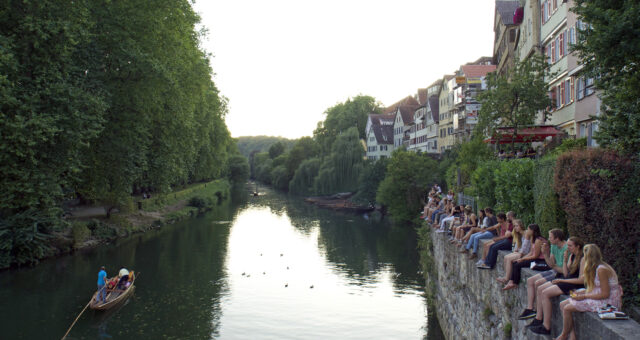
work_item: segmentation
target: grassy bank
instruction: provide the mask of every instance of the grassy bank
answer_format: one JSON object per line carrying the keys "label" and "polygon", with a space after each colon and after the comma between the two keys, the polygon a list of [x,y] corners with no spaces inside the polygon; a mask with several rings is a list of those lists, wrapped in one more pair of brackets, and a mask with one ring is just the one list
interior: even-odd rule
{"label": "grassy bank", "polygon": [[157,195],[149,199],[133,201],[134,207],[139,209],[124,209],[120,212],[112,213],[110,218],[103,217],[84,219],[71,219],[68,229],[55,233],[50,239],[50,249],[43,257],[49,257],[67,253],[80,249],[87,248],[113,241],[117,239],[156,228],[204,213],[228,198],[230,193],[230,183],[225,180],[218,180],[210,182],[195,184],[171,193]]}

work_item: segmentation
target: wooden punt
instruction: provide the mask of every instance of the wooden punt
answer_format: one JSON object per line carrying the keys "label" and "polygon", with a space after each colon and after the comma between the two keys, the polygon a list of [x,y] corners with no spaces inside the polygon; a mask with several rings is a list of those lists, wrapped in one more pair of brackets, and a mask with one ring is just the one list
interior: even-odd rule
{"label": "wooden punt", "polygon": [[107,310],[127,300],[133,293],[135,289],[134,285],[137,275],[134,274],[133,279],[129,287],[124,290],[115,289],[107,294],[104,303],[97,301],[99,291],[96,291],[93,296],[89,307],[94,310]]}

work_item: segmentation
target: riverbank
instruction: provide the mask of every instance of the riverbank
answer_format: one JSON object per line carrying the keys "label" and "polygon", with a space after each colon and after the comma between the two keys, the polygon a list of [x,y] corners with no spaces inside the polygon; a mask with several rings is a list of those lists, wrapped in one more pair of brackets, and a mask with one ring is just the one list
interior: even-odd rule
{"label": "riverbank", "polygon": [[[65,230],[53,232],[48,240],[48,248],[40,259],[48,258],[70,253],[75,251],[109,243],[121,238],[155,229],[187,218],[196,216],[209,210],[214,206],[219,204],[230,196],[230,183],[225,180],[216,180],[210,182],[195,184],[181,190],[166,194],[159,194],[149,199],[139,200],[132,200],[130,206],[121,208],[119,212],[112,212],[109,218],[98,212],[105,211],[99,207],[86,207],[77,210],[67,218],[69,225]],[[89,211],[93,213],[84,214],[83,211]]]}
{"label": "riverbank", "polygon": [[[474,261],[458,253],[459,249],[447,241],[448,236],[444,233],[438,234],[430,227],[424,226],[420,229],[421,243],[421,253],[423,268],[428,269],[428,279],[435,310],[441,327],[447,339],[548,339],[548,337],[535,334],[524,328],[531,320],[518,320],[518,315],[524,310],[527,300],[526,279],[538,273],[526,268],[522,270],[522,281],[517,289],[506,292],[501,290],[502,286],[496,282],[497,275],[504,275],[502,264],[506,251],[500,251],[496,267],[492,270],[483,270],[476,268]],[[640,331],[640,325],[632,320],[600,320],[595,313],[574,313],[575,329],[579,339],[633,339]],[[562,319],[559,307],[559,302],[569,297],[563,295],[553,299],[552,335],[556,336],[562,331]]]}

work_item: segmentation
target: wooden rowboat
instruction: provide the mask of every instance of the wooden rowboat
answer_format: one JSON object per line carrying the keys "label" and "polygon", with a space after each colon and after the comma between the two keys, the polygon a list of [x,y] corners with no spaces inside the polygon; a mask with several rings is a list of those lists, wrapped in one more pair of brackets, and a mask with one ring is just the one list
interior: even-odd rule
{"label": "wooden rowboat", "polygon": [[107,293],[104,303],[97,301],[99,291],[96,291],[93,296],[89,308],[96,310],[107,310],[127,300],[133,293],[135,289],[134,285],[137,275],[134,275],[133,279],[131,283],[127,288],[123,290],[119,289],[115,289],[112,291]]}

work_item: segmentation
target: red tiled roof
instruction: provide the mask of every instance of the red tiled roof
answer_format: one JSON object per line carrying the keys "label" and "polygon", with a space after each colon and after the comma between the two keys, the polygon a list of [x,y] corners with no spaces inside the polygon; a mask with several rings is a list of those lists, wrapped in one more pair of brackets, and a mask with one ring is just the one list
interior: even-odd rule
{"label": "red tiled roof", "polygon": [[394,113],[399,106],[404,106],[408,105],[417,106],[415,107],[420,106],[420,105],[416,99],[412,96],[408,96],[389,106],[383,110],[383,113],[386,114]]}
{"label": "red tiled roof", "polygon": [[426,104],[428,92],[427,94],[427,88],[419,88],[418,91],[418,101],[421,106],[423,106]]}
{"label": "red tiled roof", "polygon": [[496,70],[496,65],[462,65],[461,69],[463,73],[466,77],[475,78],[482,77],[486,75],[487,73],[492,72]]}

